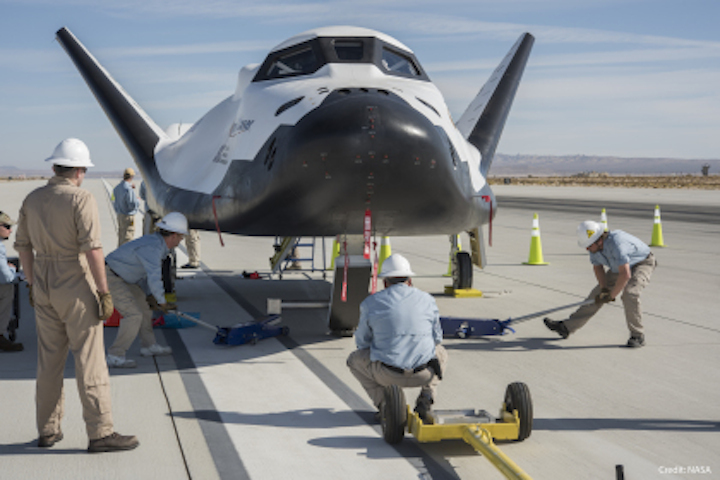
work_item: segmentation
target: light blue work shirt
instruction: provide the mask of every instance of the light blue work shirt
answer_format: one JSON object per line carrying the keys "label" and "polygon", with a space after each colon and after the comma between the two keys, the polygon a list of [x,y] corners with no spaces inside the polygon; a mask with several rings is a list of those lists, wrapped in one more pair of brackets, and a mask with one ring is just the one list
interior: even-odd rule
{"label": "light blue work shirt", "polygon": [[166,303],[165,294],[162,278],[162,263],[164,259],[170,252],[164,239],[160,233],[156,233],[143,236],[122,245],[105,257],[105,261],[110,268],[127,283],[139,285],[146,293],[151,293],[160,305]]}
{"label": "light blue work shirt", "polygon": [[117,213],[127,215],[134,215],[138,212],[140,205],[139,201],[130,182],[123,180],[113,189],[114,199],[114,208]]}
{"label": "light blue work shirt", "polygon": [[7,253],[5,245],[0,241],[0,284],[9,284],[14,282],[15,276],[15,270],[11,269],[8,264],[7,259]]}
{"label": "light blue work shirt", "polygon": [[650,247],[636,237],[621,230],[614,230],[609,232],[608,236],[603,242],[603,250],[594,253],[590,253],[590,260],[593,265],[602,265],[610,268],[611,272],[618,273],[620,265],[629,264],[630,267],[646,259],[650,252]]}
{"label": "light blue work shirt", "polygon": [[361,304],[359,324],[355,334],[356,345],[360,349],[370,348],[370,357],[372,361],[379,361],[389,365],[404,369],[413,369],[428,362],[435,357],[435,346],[442,342],[442,331],[439,319],[439,313],[435,300],[431,295],[405,284],[396,284],[366,298]]}

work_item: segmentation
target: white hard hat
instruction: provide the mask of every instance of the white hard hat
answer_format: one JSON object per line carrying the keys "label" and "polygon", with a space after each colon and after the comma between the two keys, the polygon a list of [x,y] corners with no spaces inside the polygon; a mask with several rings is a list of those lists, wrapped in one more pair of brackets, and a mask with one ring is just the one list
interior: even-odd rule
{"label": "white hard hat", "polygon": [[182,214],[178,212],[171,212],[166,215],[159,221],[156,224],[157,227],[164,230],[181,234],[186,235],[188,234],[188,223],[186,217]]}
{"label": "white hard hat", "polygon": [[415,276],[415,274],[411,269],[409,261],[403,256],[399,254],[391,254],[383,263],[382,270],[379,276],[383,278],[392,277],[399,278]]}
{"label": "white hard hat", "polygon": [[596,242],[604,232],[604,228],[599,222],[588,220],[579,224],[577,228],[578,244],[581,248],[586,248]]}
{"label": "white hard hat", "polygon": [[69,138],[62,141],[55,149],[52,156],[46,159],[46,161],[58,166],[69,167],[95,167],[91,161],[89,151],[85,143],[78,139],[74,138]]}

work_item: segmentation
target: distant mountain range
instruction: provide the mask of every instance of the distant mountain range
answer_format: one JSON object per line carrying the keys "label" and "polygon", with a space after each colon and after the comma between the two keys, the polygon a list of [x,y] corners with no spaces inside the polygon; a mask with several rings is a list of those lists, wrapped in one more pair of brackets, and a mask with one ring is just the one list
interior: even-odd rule
{"label": "distant mountain range", "polygon": [[702,165],[710,165],[709,174],[720,174],[720,159],[697,160],[665,158],[631,158],[604,156],[578,155],[559,156],[539,155],[509,155],[496,153],[490,172],[493,176],[506,175],[571,175],[589,172],[606,173],[612,175],[662,175],[685,174],[701,174]]}
{"label": "distant mountain range", "polygon": [[[508,155],[497,152],[490,172],[493,176],[512,175],[571,175],[589,172],[606,173],[612,175],[661,175],[684,174],[700,174],[703,165],[710,165],[709,174],[720,174],[720,159],[697,160],[665,158],[631,158],[604,156],[580,155],[555,156],[545,155]],[[17,177],[23,175],[30,177],[49,176],[53,173],[49,169],[37,170],[26,169],[10,166],[0,166],[0,177]],[[88,177],[122,178],[122,170],[114,171],[96,171],[92,168],[88,173]]]}
{"label": "distant mountain range", "polygon": [[[49,177],[53,175],[51,168],[39,170],[40,169],[33,169],[21,168],[13,166],[0,166],[0,179],[5,179],[9,177],[17,178],[22,176],[29,177]],[[97,171],[93,169],[89,169],[86,175],[87,178],[98,178],[102,177],[109,178],[116,178],[121,179],[123,174],[123,170],[113,171]]]}

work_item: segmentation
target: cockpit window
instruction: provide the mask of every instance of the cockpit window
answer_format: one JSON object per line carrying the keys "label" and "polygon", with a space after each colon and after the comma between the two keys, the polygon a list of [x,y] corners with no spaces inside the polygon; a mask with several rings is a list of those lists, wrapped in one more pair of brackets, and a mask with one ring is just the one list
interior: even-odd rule
{"label": "cockpit window", "polygon": [[348,61],[359,61],[363,59],[364,51],[363,42],[358,40],[334,40],[333,45],[336,53],[339,60]]}
{"label": "cockpit window", "polygon": [[292,52],[278,57],[273,60],[266,72],[266,79],[272,79],[281,78],[312,73],[317,69],[318,60],[312,48],[309,45],[308,47],[298,50]]}
{"label": "cockpit window", "polygon": [[383,46],[381,62],[383,67],[389,72],[397,74],[416,77],[421,75],[418,69],[410,58],[397,52],[384,47]]}

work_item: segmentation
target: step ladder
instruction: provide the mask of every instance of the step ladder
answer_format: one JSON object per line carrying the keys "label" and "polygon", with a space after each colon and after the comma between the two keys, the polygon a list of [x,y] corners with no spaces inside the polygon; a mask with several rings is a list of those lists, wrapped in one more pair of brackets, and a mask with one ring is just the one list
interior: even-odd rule
{"label": "step ladder", "polygon": [[[308,241],[302,242],[303,237],[276,237],[274,247],[276,251],[275,255],[270,260],[272,270],[272,274],[278,274],[281,280],[284,272],[298,272],[300,273],[322,271],[324,280],[326,277],[326,260],[325,237],[308,237]],[[316,245],[319,240],[321,244],[322,256],[322,266],[316,266]],[[297,258],[292,256],[293,252],[297,247],[298,254],[303,249],[310,249],[309,253],[305,256],[300,254]],[[309,267],[303,265],[300,269],[288,268],[296,262],[299,264],[309,262]]]}

